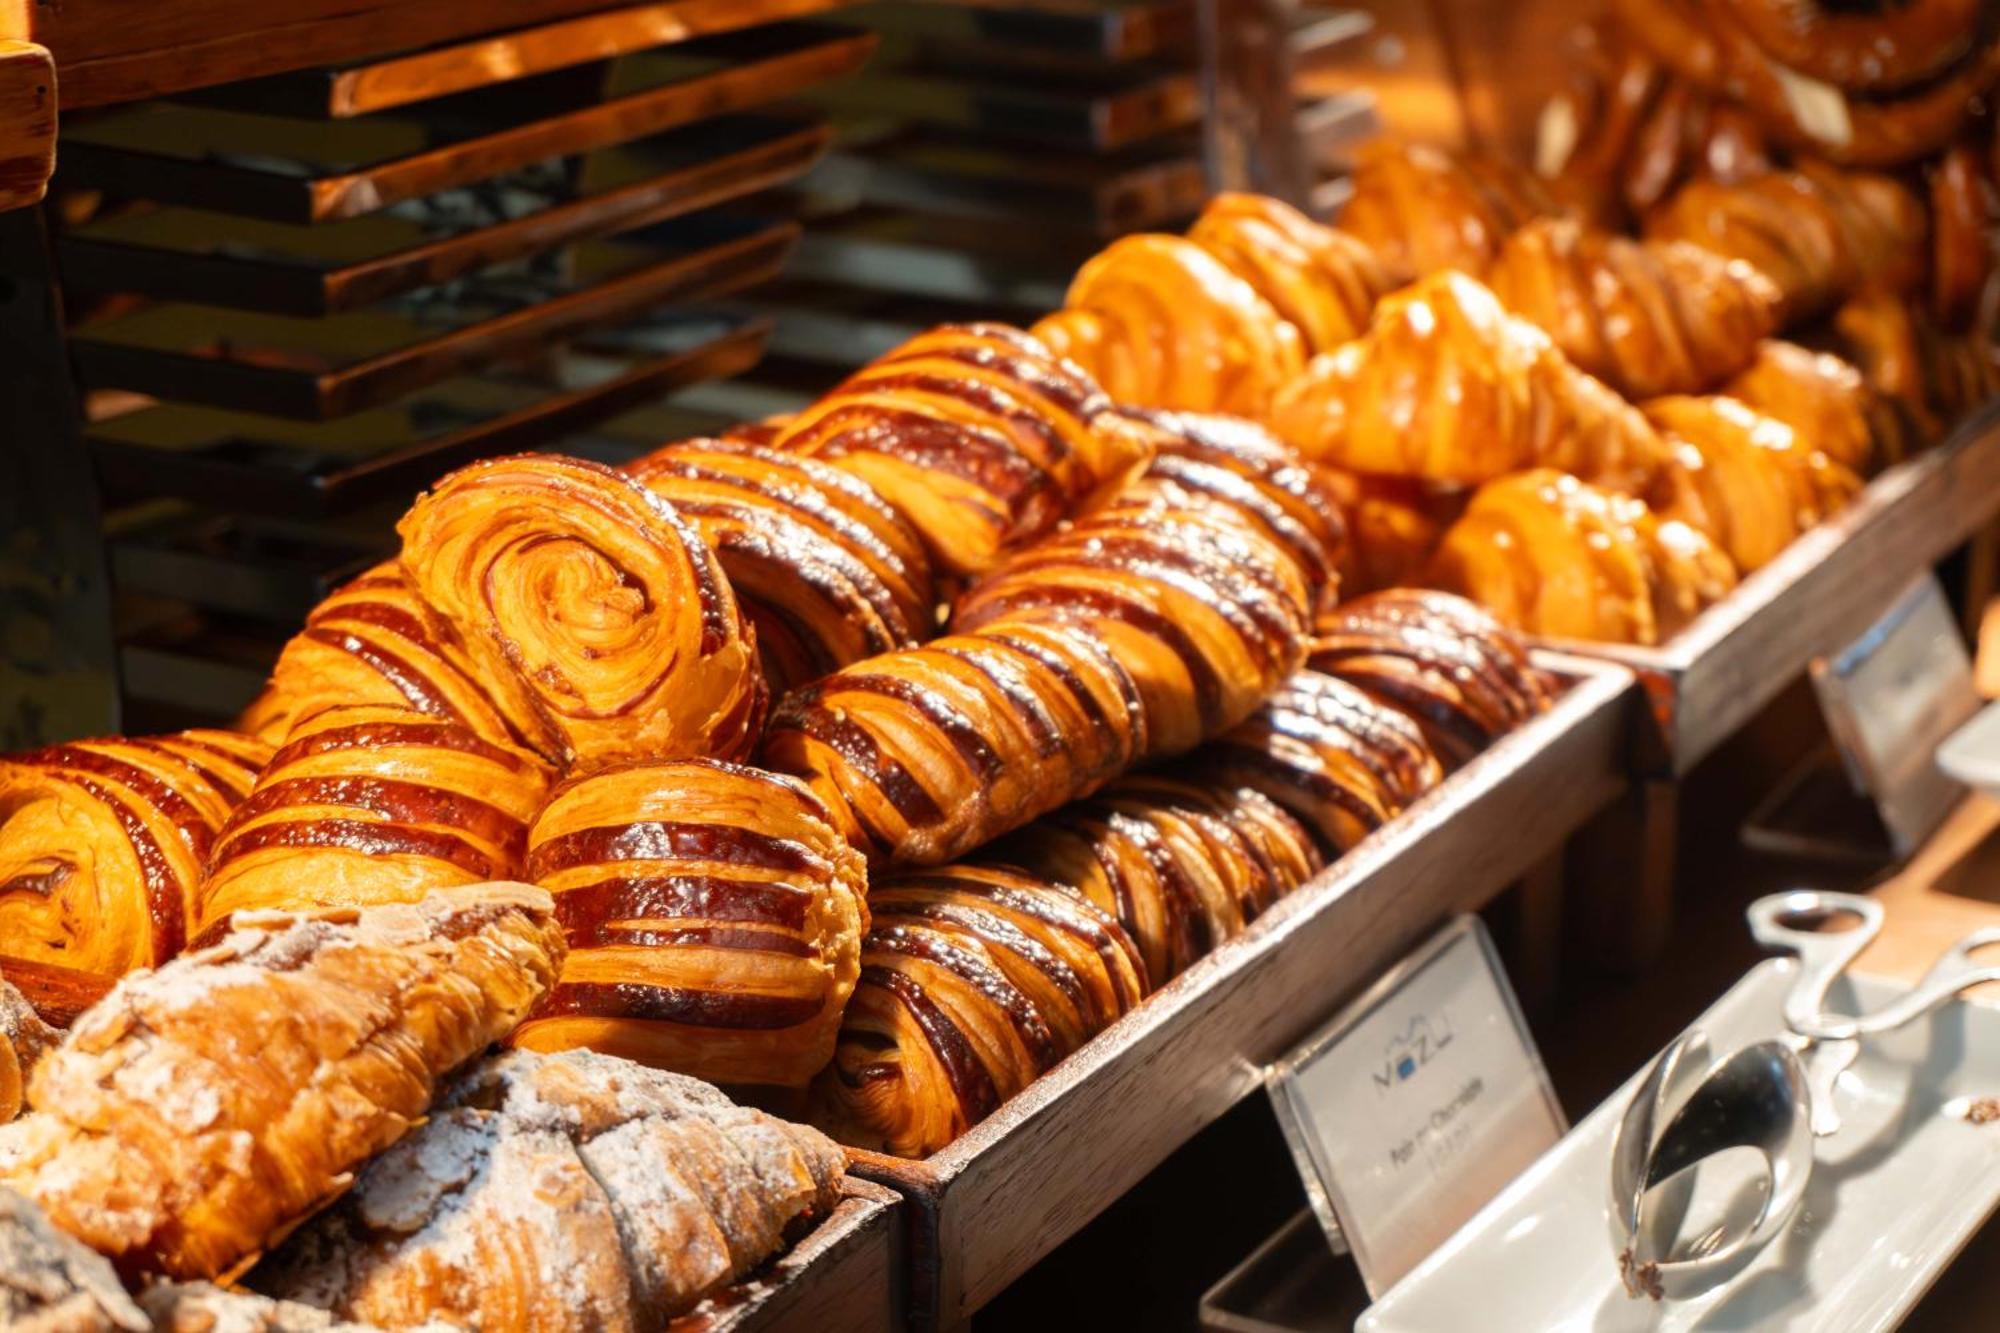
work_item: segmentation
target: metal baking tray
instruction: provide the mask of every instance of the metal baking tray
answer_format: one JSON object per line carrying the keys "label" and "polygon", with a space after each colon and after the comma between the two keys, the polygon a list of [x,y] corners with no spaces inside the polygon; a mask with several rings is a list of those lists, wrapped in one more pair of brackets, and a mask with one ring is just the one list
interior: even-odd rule
{"label": "metal baking tray", "polygon": [[1450,915],[1476,908],[1556,852],[1573,832],[1624,790],[1629,726],[1638,707],[1633,676],[1613,665],[1550,658],[1568,684],[1550,712],[1503,739],[1262,917],[1251,929],[1190,969],[943,1151],[919,1162],[855,1151],[854,1171],[903,1192],[911,1208],[911,1322],[930,1327],[955,1327],[1121,1196],[1190,1137],[1262,1086],[1263,1069]]}
{"label": "metal baking tray", "polygon": [[765,1272],[731,1288],[666,1326],[666,1333],[771,1333],[781,1330],[810,1330],[814,1333],[874,1333],[902,1326],[903,1296],[901,1202],[894,1192],[851,1176],[843,1182],[843,1196],[833,1213]]}

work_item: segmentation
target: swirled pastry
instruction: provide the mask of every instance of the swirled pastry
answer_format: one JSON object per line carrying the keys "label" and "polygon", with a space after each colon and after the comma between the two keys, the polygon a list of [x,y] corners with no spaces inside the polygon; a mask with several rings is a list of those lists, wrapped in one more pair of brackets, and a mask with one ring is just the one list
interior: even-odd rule
{"label": "swirled pastry", "polygon": [[362,1171],[351,1193],[304,1228],[251,1274],[252,1286],[396,1329],[426,1319],[494,1333],[648,1333],[754,1269],[782,1247],[788,1232],[833,1210],[844,1163],[840,1151],[819,1132],[732,1104],[716,1090],[692,1079],[581,1051],[554,1056],[516,1051],[484,1062],[445,1090],[442,1109]]}
{"label": "swirled pastry", "polygon": [[948,1144],[1128,1010],[1146,993],[1146,980],[1137,948],[1113,918],[1088,899],[1004,866],[961,864],[885,877],[870,889],[874,924],[863,946],[861,979],[847,1010],[834,1062],[814,1084],[814,1121],[843,1143],[909,1157],[923,1157]]}
{"label": "swirled pastry", "polygon": [[500,743],[524,742],[489,694],[466,652],[442,633],[394,560],[371,569],[326,597],[308,614],[305,627],[284,646],[267,689],[238,722],[239,729],[256,734],[274,746],[281,745],[293,722],[331,706],[368,703],[397,705],[460,722],[481,737]]}
{"label": "swirled pastry", "polygon": [[1261,417],[1278,388],[1299,371],[1305,356],[1301,333],[1241,276],[1195,241],[1170,235],[1144,234],[1121,238],[1086,262],[1072,281],[1063,309],[1039,321],[1031,331],[1055,352],[1088,370],[1117,402],[1136,406]]}
{"label": "swirled pastry", "polygon": [[586,766],[628,758],[741,757],[755,740],[766,698],[751,631],[712,551],[689,523],[643,485],[607,467],[551,455],[524,455],[475,463],[448,476],[415,503],[397,526],[404,542],[402,566],[415,591],[449,624],[513,726],[553,760]]}
{"label": "swirled pastry", "polygon": [[225,822],[272,752],[256,738],[220,731],[197,730],[157,737],[77,741],[0,759],[0,952],[19,959],[110,975],[164,962],[184,947],[205,863]]}
{"label": "swirled pastry", "polygon": [[1903,88],[1936,77],[1965,55],[1977,39],[1981,7],[1976,0],[1915,0],[1911,3],[1850,6],[1819,0],[1724,0],[1719,8],[1773,58],[1806,75],[1854,92],[1875,92]]}
{"label": "swirled pastry", "polygon": [[1906,292],[1923,271],[1926,224],[1923,207],[1913,194],[1892,178],[1805,164],[1796,170],[1769,174],[1731,185],[1705,180],[1693,180],[1647,220],[1647,234],[1655,239],[1684,241],[1760,269],[1779,289],[1785,323],[1811,318],[1865,287]]}
{"label": "swirled pastry", "polygon": [[234,912],[364,906],[417,900],[435,888],[522,876],[527,826],[542,803],[551,776],[545,764],[527,751],[480,738],[458,722],[393,706],[359,705],[327,709],[297,724],[216,838],[195,914],[195,931],[208,931]]}
{"label": "swirled pastry", "polygon": [[1727,259],[1686,243],[1633,241],[1565,219],[1539,219],[1509,236],[1485,279],[1507,309],[1543,329],[1572,363],[1630,398],[1703,391],[1750,365],[1759,341],[1774,331],[1780,294],[1768,278],[1744,261]]}
{"label": "swirled pastry", "polygon": [[865,862],[834,827],[823,804],[797,780],[716,760],[624,766],[568,782],[555,791],[529,831],[528,878],[551,892],[570,947],[560,983],[513,1041],[546,1052],[581,1046],[721,1083],[802,1086],[830,1059],[839,1015],[854,985],[867,918]]}
{"label": "swirled pastry", "polygon": [[1406,715],[1379,702],[1351,683],[1310,669],[1293,676],[1254,716],[1203,750],[1200,770],[1223,782],[1256,789],[1304,822],[1330,851],[1343,853],[1442,779],[1442,768],[1419,727]]}
{"label": "swirled pastry", "polygon": [[1381,301],[1367,335],[1317,359],[1281,393],[1269,421],[1274,431],[1312,459],[1367,473],[1470,485],[1535,465],[1563,468],[1617,490],[1637,490],[1651,479],[1664,457],[1664,445],[1640,415],[1602,383],[1574,367],[1537,326],[1508,313],[1489,289],[1460,273],[1444,271]]}
{"label": "swirled pastry", "polygon": [[939,576],[964,577],[986,571],[1009,549],[1034,541],[1097,493],[1116,486],[1145,461],[1142,435],[1097,424],[1111,404],[1097,384],[1033,337],[1002,324],[941,325],[880,357],[784,424],[771,447],[818,458],[865,480],[919,533]]}
{"label": "swirled pastry", "polygon": [[1894,412],[1873,393],[1856,367],[1832,353],[1816,352],[1790,342],[1767,339],[1760,343],[1751,365],[1724,384],[1719,392],[1791,427],[1798,437],[1854,473],[1866,475],[1878,462],[1896,462],[1907,452],[1906,430]]}
{"label": "swirled pastry", "polygon": [[626,469],[693,523],[713,550],[753,627],[766,682],[778,694],[860,659],[920,641],[935,629],[936,599],[927,558],[915,533],[859,478],[817,461],[753,446],[691,441],[665,447],[629,465]]}
{"label": "swirled pastry", "polygon": [[40,1017],[22,994],[4,980],[0,980],[0,1123],[13,1120],[24,1107],[27,1081],[36,1063],[57,1044],[60,1034]]}
{"label": "swirled pastry", "polygon": [[419,903],[309,915],[271,913],[244,920],[222,943],[126,978],[40,1063],[29,1086],[33,1113],[0,1130],[0,1182],[32,1198],[62,1227],[131,1272],[206,1279],[232,1271],[345,1188],[355,1167],[402,1136],[427,1111],[439,1077],[477,1054],[513,1027],[554,982],[564,946],[546,894],[525,886],[485,885],[437,892]]}
{"label": "swirled pastry", "polygon": [[1322,619],[1311,660],[1312,669],[1344,680],[1416,722],[1435,754],[1449,767],[1456,767],[1502,735],[1547,709],[1553,695],[1550,681],[1530,660],[1520,639],[1490,612],[1459,597],[1431,590],[1397,589],[1370,595],[1344,605]]}
{"label": "swirled pastry", "polygon": [[1098,638],[1136,683],[1145,714],[1148,756],[1180,753],[1244,719],[1299,664],[1317,597],[1287,554],[1226,505],[1172,487],[1156,488],[1146,478],[1129,494],[1016,557],[963,595],[953,611],[953,628],[962,631],[1023,622],[1076,624]]}
{"label": "swirled pastry", "polygon": [[1253,287],[1278,315],[1298,329],[1307,355],[1317,354],[1359,335],[1366,327],[1374,303],[1393,286],[1383,265],[1367,245],[1345,232],[1323,226],[1282,201],[1259,194],[1226,191],[1213,197],[1186,235]]}
{"label": "swirled pastry", "polygon": [[1861,487],[1858,477],[1809,446],[1787,424],[1728,397],[1669,396],[1645,404],[1646,415],[1678,445],[1667,483],[1674,500],[1661,511],[1707,533],[1745,574],[1766,565],[1796,537],[1845,503]]}
{"label": "swirled pastry", "polygon": [[842,830],[874,863],[929,864],[946,861],[1092,790],[1147,752],[1149,719],[1141,695],[1117,654],[1079,624],[1010,621],[866,660],[789,694],[774,712],[761,755],[768,767],[803,778],[841,822]]}
{"label": "swirled pastry", "polygon": [[1476,493],[1462,517],[1445,533],[1426,580],[1484,605],[1508,625],[1537,635],[1650,645],[1661,642],[1734,587],[1738,575],[1728,556],[1702,531],[1677,520],[1661,521],[1638,499],[1601,490],[1564,473],[1543,469],[1516,474],[1487,484]]}
{"label": "swirled pastry", "polygon": [[1535,217],[1559,211],[1539,179],[1500,160],[1470,155],[1460,156],[1435,146],[1385,138],[1365,146],[1352,175],[1352,193],[1339,215],[1338,224],[1376,255],[1396,284],[1450,269],[1476,274],[1483,271],[1509,233]]}

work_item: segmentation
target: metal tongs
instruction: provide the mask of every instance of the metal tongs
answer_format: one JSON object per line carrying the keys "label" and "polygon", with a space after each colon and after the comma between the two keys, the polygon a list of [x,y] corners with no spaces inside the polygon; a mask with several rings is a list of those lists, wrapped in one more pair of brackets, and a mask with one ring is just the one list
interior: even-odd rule
{"label": "metal tongs", "polygon": [[[1799,969],[1782,1006],[1786,1033],[1715,1057],[1705,1033],[1691,1029],[1670,1045],[1647,1071],[1614,1136],[1611,1181],[1614,1242],[1627,1292],[1659,1299],[1695,1296],[1734,1276],[1787,1227],[1802,1201],[1813,1163],[1813,1140],[1839,1131],[1836,1083],[1858,1056],[1861,1041],[1905,1026],[1974,986],[2000,979],[2000,965],[1979,965],[1971,955],[2000,941],[2000,929],[1980,930],[1952,945],[1910,990],[1871,1013],[1847,1016],[1828,1009],[1830,989],[1881,931],[1885,912],[1876,900],[1842,892],[1794,891],[1761,898],[1747,910],[1750,931],[1758,943],[1797,954]],[[1762,1157],[1761,1186],[1732,1200],[1726,1216],[1690,1238],[1683,1235],[1703,1162],[1738,1147]]]}

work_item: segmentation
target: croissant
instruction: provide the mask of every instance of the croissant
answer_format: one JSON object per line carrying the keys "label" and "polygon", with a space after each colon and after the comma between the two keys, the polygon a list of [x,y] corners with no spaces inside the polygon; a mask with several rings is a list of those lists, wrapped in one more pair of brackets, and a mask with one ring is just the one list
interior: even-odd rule
{"label": "croissant", "polygon": [[752,746],[766,699],[751,631],[713,553],[690,524],[643,485],[605,466],[551,455],[524,455],[475,463],[446,477],[415,503],[399,524],[404,574],[424,601],[448,623],[514,727],[544,754],[564,764],[599,764],[635,757],[740,756]]}
{"label": "croissant", "polygon": [[14,1191],[0,1188],[0,1326],[18,1333],[151,1333],[156,1325],[133,1302],[107,1260],[53,1225],[43,1211]]}
{"label": "croissant", "polygon": [[348,1196],[306,1226],[251,1274],[250,1284],[263,1291],[329,1307],[339,1316],[400,1328],[425,1318],[494,1333],[647,1333],[751,1272],[782,1247],[788,1231],[833,1210],[844,1164],[841,1152],[819,1132],[732,1104],[714,1089],[691,1079],[582,1051],[553,1056],[513,1051],[482,1063],[446,1090],[440,1111],[364,1169]]}
{"label": "croissant", "polygon": [[525,886],[489,885],[440,891],[418,903],[308,915],[266,913],[244,921],[221,943],[127,977],[38,1065],[30,1085],[31,1114],[0,1130],[0,1181],[37,1202],[58,1225],[112,1259],[122,1270],[203,1279],[230,1272],[346,1187],[352,1169],[403,1135],[428,1108],[438,1079],[510,1030],[554,982],[564,946],[546,894]]}
{"label": "croissant", "polygon": [[1910,432],[1928,441],[1942,435],[1947,425],[1964,417],[2000,391],[2000,344],[1977,326],[1959,334],[1949,334],[1937,327],[1924,310],[1885,291],[1868,291],[1844,303],[1834,316],[1837,337],[1871,389],[1910,421]]}
{"label": "croissant", "polygon": [[[1434,590],[1396,589],[1372,594],[1339,607],[1320,620],[1309,662],[1312,669],[1348,683],[1415,722],[1433,752],[1447,768],[1456,768],[1502,735],[1548,709],[1554,693],[1547,676],[1530,662],[1524,643],[1490,611],[1463,598]],[[1428,770],[1415,770],[1420,782],[1403,781],[1391,787],[1408,804],[1429,780]]]}
{"label": "croissant", "polygon": [[1743,573],[1760,569],[1802,533],[1841,506],[1861,487],[1855,474],[1808,445],[1787,425],[1728,397],[1671,396],[1651,401],[1643,407],[1654,424],[1679,444],[1668,482],[1675,499],[1660,512],[1709,534]]}
{"label": "croissant", "polygon": [[946,637],[855,664],[788,695],[774,712],[761,757],[769,768],[803,778],[833,813],[842,830],[874,863],[931,864],[951,859],[1100,785],[1147,751],[1147,718],[1138,689],[1116,654],[1078,624],[1011,622]]}
{"label": "croissant", "polygon": [[1035,338],[1002,324],[942,325],[905,343],[868,365],[782,426],[771,447],[819,458],[866,481],[917,531],[939,576],[966,577],[991,568],[1005,551],[1036,540],[1097,493],[1115,487],[1144,462],[1144,436],[1118,426],[1104,411],[1111,405],[1098,385]]}
{"label": "croissant", "polygon": [[1693,180],[1646,220],[1649,238],[1687,242],[1761,270],[1781,292],[1781,318],[1786,325],[1811,318],[1865,287],[1903,293],[1915,284],[1924,264],[1925,213],[1918,199],[1893,178],[1837,170],[1810,163],[1792,171],[1773,173],[1732,185],[1706,180]]}
{"label": "croissant", "polygon": [[1723,385],[1719,392],[1791,427],[1798,437],[1854,473],[1867,474],[1879,459],[1885,463],[1900,461],[1909,448],[1901,418],[1871,390],[1856,367],[1832,353],[1816,352],[1789,342],[1768,339],[1761,342],[1750,365]]}
{"label": "croissant", "polygon": [[2000,214],[2000,200],[1975,147],[1963,141],[1955,145],[1929,168],[1929,212],[1932,226],[1931,301],[1933,317],[1946,329],[1963,330],[1974,323],[1983,304],[1987,304],[1995,270],[1995,243],[1991,231],[1996,214]]}
{"label": "croissant", "polygon": [[1339,225],[1377,256],[1393,283],[1400,284],[1449,269],[1478,274],[1495,257],[1504,238],[1531,218],[1559,211],[1539,179],[1499,159],[1456,155],[1436,146],[1383,138],[1364,147],[1352,175],[1352,192],[1338,218]]}
{"label": "croissant", "polygon": [[1534,465],[1562,468],[1617,490],[1637,490],[1649,481],[1664,459],[1665,446],[1640,415],[1603,384],[1574,367],[1539,328],[1506,312],[1490,290],[1460,273],[1444,271],[1381,301],[1367,335],[1318,358],[1280,394],[1270,418],[1273,430],[1311,458],[1361,472],[1470,485]]}
{"label": "croissant", "polygon": [[1074,623],[1097,635],[1138,687],[1146,723],[1146,755],[1180,754],[1246,717],[1300,662],[1312,611],[1320,599],[1282,548],[1264,538],[1233,504],[1212,502],[1148,475],[1125,496],[1018,556],[967,592],[954,607],[952,627],[959,632],[1024,621]]}
{"label": "croissant", "polygon": [[60,1034],[42,1020],[25,997],[9,983],[0,979],[0,1122],[12,1121],[23,1110],[27,1081],[35,1065],[58,1042]]}
{"label": "croissant", "polygon": [[1360,335],[1376,301],[1393,286],[1383,265],[1367,245],[1345,232],[1323,226],[1282,201],[1260,194],[1225,192],[1213,197],[1186,235],[1254,288],[1280,317],[1299,330],[1306,355],[1320,353]]}
{"label": "croissant", "polygon": [[1736,585],[1736,571],[1728,556],[1703,532],[1677,520],[1660,521],[1639,499],[1606,492],[1566,474],[1544,469],[1509,476],[1483,486],[1444,538],[1426,576],[1434,586],[1470,597],[1516,629],[1545,636],[1651,645],[1670,637]]}
{"label": "croissant", "polygon": [[[387,1333],[374,1326],[333,1319],[324,1309],[289,1301],[278,1301],[240,1289],[221,1287],[208,1282],[188,1283],[155,1282],[138,1294],[138,1303],[154,1333]],[[420,1326],[402,1326],[402,1333],[451,1333],[450,1326],[428,1319]]]}
{"label": "croissant", "polygon": [[1056,353],[1087,369],[1116,401],[1139,406],[1262,417],[1277,389],[1299,371],[1305,356],[1302,335],[1245,279],[1195,241],[1169,235],[1145,234],[1123,237],[1084,263],[1070,285],[1063,309],[1039,321],[1030,331]]}
{"label": "croissant", "polygon": [[77,741],[0,759],[0,949],[14,958],[113,975],[163,962],[184,947],[203,867],[220,829],[272,752],[255,738],[219,731],[195,730],[160,737]]}
{"label": "croissant", "polygon": [[232,912],[322,907],[358,907],[417,900],[434,888],[522,876],[527,828],[549,787],[550,770],[532,753],[478,737],[458,722],[393,706],[358,705],[327,709],[299,723],[217,836],[194,911],[195,931],[214,931]]}
{"label": "croissant", "polygon": [[801,1086],[830,1059],[840,1012],[853,988],[867,919],[865,862],[836,831],[824,806],[796,780],[712,760],[626,766],[570,781],[556,790],[529,831],[528,875],[552,894],[570,946],[561,982],[514,1039],[519,1046],[546,1051],[582,1046],[720,1083]]}
{"label": "croissant", "polygon": [[322,600],[307,616],[305,627],[284,646],[267,689],[238,722],[238,729],[257,735],[274,746],[281,745],[293,722],[334,705],[367,703],[397,705],[460,722],[480,737],[499,743],[523,744],[523,737],[510,724],[485,687],[467,653],[439,632],[396,561],[371,569]]}
{"label": "croissant", "polygon": [[1255,715],[1202,751],[1201,771],[1225,784],[1239,784],[1259,791],[1298,818],[1334,853],[1346,851],[1441,780],[1443,769],[1418,726],[1408,716],[1381,703],[1349,682],[1311,670],[1295,674]]}
{"label": "croissant", "polygon": [[1684,243],[1637,242],[1564,219],[1541,219],[1524,226],[1506,240],[1485,279],[1506,308],[1544,330],[1572,363],[1630,398],[1703,391],[1750,365],[1758,343],[1775,329],[1779,294],[1768,278],[1751,266]]}
{"label": "croissant", "polygon": [[1327,482],[1346,516],[1347,544],[1338,575],[1338,591],[1356,595],[1414,582],[1446,529],[1462,510],[1470,493],[1458,488],[1433,486],[1402,478],[1372,476],[1321,466],[1315,474]]}
{"label": "croissant", "polygon": [[1138,1003],[1148,987],[1137,947],[1113,918],[1088,899],[1008,867],[961,864],[887,877],[870,889],[874,924],[863,945],[861,980],[845,1015],[834,1062],[814,1084],[813,1120],[844,1144],[919,1158],[941,1149]]}
{"label": "croissant", "polygon": [[1147,978],[1158,987],[1240,931],[1273,903],[1312,876],[1323,863],[1310,835],[1288,811],[1251,788],[1218,786],[1205,765],[1187,779],[1159,773],[1129,774],[1086,801],[1072,803],[992,845],[981,857],[991,863],[1017,867],[1041,879],[1074,890],[1117,921],[1139,950]]}
{"label": "croissant", "polygon": [[923,547],[907,524],[861,480],[824,463],[753,446],[691,441],[662,448],[629,465],[627,470],[692,522],[712,549],[754,628],[765,680],[777,694],[861,659],[920,641],[935,628],[936,596]]}

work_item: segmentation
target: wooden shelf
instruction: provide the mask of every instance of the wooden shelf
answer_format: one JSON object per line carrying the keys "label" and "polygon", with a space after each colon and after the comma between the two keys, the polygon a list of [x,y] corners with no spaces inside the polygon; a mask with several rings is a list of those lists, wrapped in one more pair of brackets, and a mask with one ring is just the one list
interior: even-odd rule
{"label": "wooden shelf", "polygon": [[911,1319],[922,1326],[955,1327],[1118,1198],[1189,1138],[1262,1086],[1263,1069],[1451,915],[1478,907],[1560,848],[1569,835],[1623,791],[1628,727],[1637,704],[1634,680],[1624,669],[1571,661],[1561,667],[1576,674],[1551,712],[1509,735],[1277,906],[1244,934],[1201,961],[940,1153],[920,1162],[855,1152],[855,1171],[903,1192],[912,1206]]}

